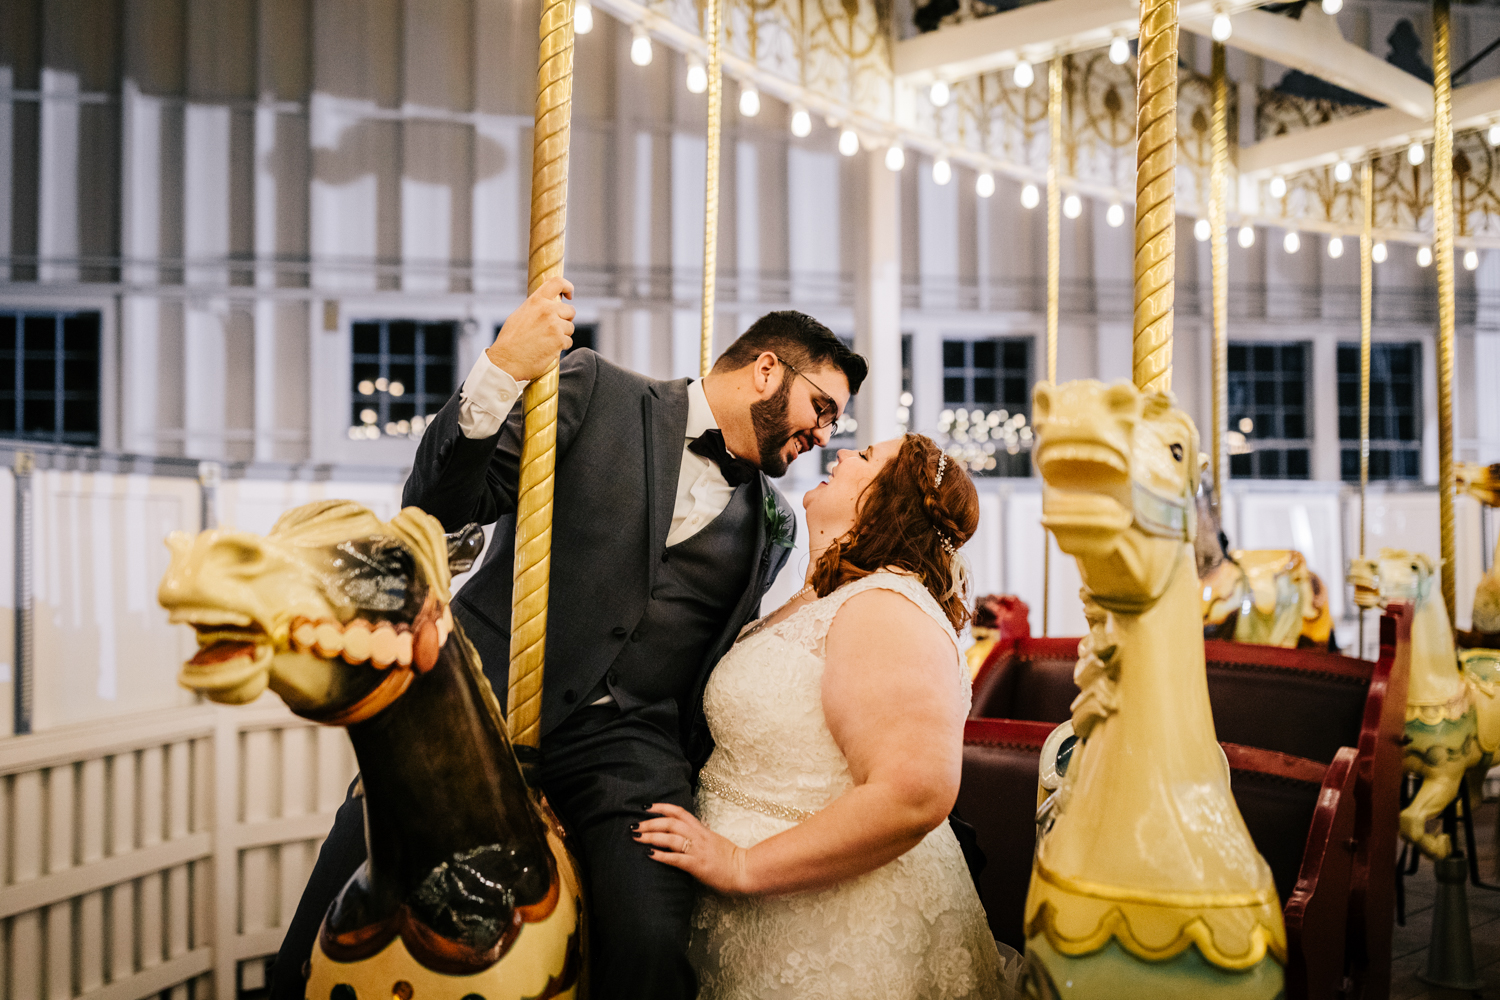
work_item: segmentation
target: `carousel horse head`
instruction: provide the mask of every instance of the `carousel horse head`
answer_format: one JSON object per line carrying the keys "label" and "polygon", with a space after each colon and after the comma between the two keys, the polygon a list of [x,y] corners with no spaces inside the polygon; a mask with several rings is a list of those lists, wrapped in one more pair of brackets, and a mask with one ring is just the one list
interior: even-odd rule
{"label": "carousel horse head", "polygon": [[417,674],[432,669],[452,629],[449,586],[453,571],[469,568],[484,542],[476,525],[447,536],[433,517],[409,507],[387,523],[353,501],[331,500],[299,507],[282,516],[265,536],[229,529],[203,531],[195,539],[176,531],[166,540],[173,558],[157,594],[172,622],[193,625],[200,649],[181,669],[180,683],[220,703],[241,704],[257,698],[269,685],[299,715],[331,724],[349,724],[367,718],[395,699]]}
{"label": "carousel horse head", "polygon": [[1175,407],[1171,394],[1143,393],[1125,381],[1107,385],[1094,380],[1079,380],[1059,385],[1039,384],[1034,391],[1033,420],[1037,436],[1036,461],[1043,479],[1043,524],[1052,531],[1063,551],[1076,557],[1086,586],[1096,600],[1110,608],[1148,607],[1163,593],[1182,554],[1182,545],[1195,539],[1195,496],[1198,478],[1197,431],[1188,416]]}

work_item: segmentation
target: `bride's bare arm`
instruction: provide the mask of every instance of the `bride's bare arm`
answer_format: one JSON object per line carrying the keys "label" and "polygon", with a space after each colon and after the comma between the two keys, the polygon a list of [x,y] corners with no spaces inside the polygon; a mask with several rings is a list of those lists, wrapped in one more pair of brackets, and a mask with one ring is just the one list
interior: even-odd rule
{"label": "bride's bare arm", "polygon": [[[685,870],[720,892],[756,895],[789,893],[825,887],[876,869],[908,851],[948,816],[958,791],[962,759],[962,731],[966,708],[952,642],[937,623],[902,595],[879,588],[854,596],[840,609],[827,635],[822,697],[828,728],[848,761],[856,786],[806,821],[747,850],[708,830],[686,811],[670,806],[652,807],[663,817],[641,823],[641,841],[659,848],[654,857]],[[680,854],[684,841],[691,841],[691,850]]]}

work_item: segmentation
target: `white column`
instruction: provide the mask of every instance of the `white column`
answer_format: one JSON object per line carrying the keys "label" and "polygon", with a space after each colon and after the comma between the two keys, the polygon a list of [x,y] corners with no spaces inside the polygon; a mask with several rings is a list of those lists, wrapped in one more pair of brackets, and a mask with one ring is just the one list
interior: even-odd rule
{"label": "white column", "polygon": [[959,271],[959,202],[956,185],[951,181],[946,185],[937,185],[932,179],[930,158],[913,153],[908,169],[917,169],[917,201],[918,261],[920,276],[920,300],[924,309],[954,309],[958,307],[957,286]]}
{"label": "white column", "polygon": [[[12,251],[12,235],[13,165],[15,154],[15,146],[13,134],[13,101],[0,101],[0,257],[8,257]],[[0,65],[0,91],[10,91],[14,86],[13,67]],[[10,277],[10,266],[0,264],[0,281],[8,281]]]}
{"label": "white column", "polygon": [[[788,262],[791,279],[790,297],[794,303],[815,302],[841,271],[840,236],[842,229],[840,214],[840,167],[838,153],[819,152],[795,145],[789,148],[787,163]],[[892,181],[891,196],[893,211],[897,194]]]}
{"label": "white column", "polygon": [[[50,258],[75,258],[79,252],[79,165],[80,107],[77,98],[80,88],[77,74],[44,67],[41,76],[40,141],[38,235],[38,255],[44,261]],[[37,273],[41,281],[77,281],[79,270],[76,265],[43,265]]]}
{"label": "white column", "polygon": [[[759,302],[761,293],[759,280],[762,271],[761,238],[761,197],[760,151],[755,142],[737,141],[728,145],[736,159],[734,196],[736,200],[736,262],[738,274],[738,289],[737,300],[742,310],[747,312],[746,303]],[[724,331],[724,337],[718,339],[720,351],[730,343],[731,331]]]}
{"label": "white column", "polygon": [[867,358],[871,370],[860,392],[858,439],[861,446],[887,439],[897,434],[896,413],[901,386],[900,341],[901,330],[900,209],[899,174],[886,168],[880,155],[867,152],[863,238],[856,255],[855,296],[856,349]]}
{"label": "white column", "polygon": [[218,458],[225,457],[226,399],[226,327],[229,310],[226,298],[210,293],[227,287],[227,259],[230,237],[231,120],[228,107],[188,103],[184,123],[184,255],[187,260],[186,283],[207,292],[187,301],[184,311],[184,415],[185,453],[191,457]]}
{"label": "white column", "polygon": [[[126,79],[121,90],[121,253],[127,260],[150,261],[160,256],[162,127],[161,102],[141,95],[135,81]],[[159,300],[152,295],[126,295],[121,298],[121,356],[120,447],[130,453],[151,454],[162,450],[157,438],[160,363],[158,341],[161,320]],[[126,286],[157,284],[159,272],[154,266],[139,264],[124,267],[121,276]]]}
{"label": "white column", "polygon": [[1500,253],[1489,249],[1480,253],[1481,265],[1475,276],[1475,286],[1479,304],[1474,341],[1474,362],[1472,378],[1468,379],[1475,405],[1474,437],[1477,450],[1476,460],[1482,463],[1500,462],[1500,394],[1495,393],[1495,387],[1500,384],[1500,310],[1489,304],[1500,289]]}
{"label": "white column", "polygon": [[1338,482],[1341,478],[1340,442],[1338,429],[1337,366],[1337,349],[1338,339],[1336,335],[1323,335],[1312,338],[1311,348],[1312,377],[1310,381],[1312,417],[1311,433],[1313,438],[1311,471],[1313,479]]}
{"label": "white column", "polygon": [[[702,322],[701,313],[705,215],[706,153],[707,145],[704,136],[674,131],[670,138],[670,236],[669,259],[672,267],[674,301],[698,304],[699,309],[674,309],[671,321],[671,378],[698,377],[700,372]],[[732,197],[732,192],[721,188],[720,199]]]}

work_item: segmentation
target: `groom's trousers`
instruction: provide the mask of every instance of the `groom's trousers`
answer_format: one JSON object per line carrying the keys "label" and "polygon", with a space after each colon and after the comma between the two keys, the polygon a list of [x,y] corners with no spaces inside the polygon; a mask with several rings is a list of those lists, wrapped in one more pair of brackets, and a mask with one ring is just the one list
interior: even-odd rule
{"label": "groom's trousers", "polygon": [[[634,841],[630,826],[650,817],[646,810],[654,802],[668,802],[692,811],[691,772],[679,743],[677,704],[670,700],[625,712],[614,704],[581,707],[543,741],[541,772],[542,791],[564,824],[583,871],[589,926],[590,995],[597,1000],[693,1000],[697,991],[696,980],[685,955],[696,891],[696,882],[684,872],[650,858],[648,848]],[[290,926],[274,967],[271,1000],[303,1000],[302,966],[309,956],[325,911],[365,858],[362,801],[351,798],[341,807]]]}

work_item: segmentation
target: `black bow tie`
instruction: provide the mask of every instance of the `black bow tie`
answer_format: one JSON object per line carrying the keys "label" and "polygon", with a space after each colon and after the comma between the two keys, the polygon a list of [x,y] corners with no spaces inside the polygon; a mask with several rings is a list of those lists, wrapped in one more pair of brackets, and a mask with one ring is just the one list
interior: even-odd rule
{"label": "black bow tie", "polygon": [[690,451],[715,463],[730,486],[737,487],[753,480],[759,471],[757,467],[747,460],[738,458],[729,453],[725,445],[722,432],[716,428],[706,431],[687,445]]}

